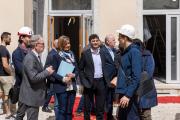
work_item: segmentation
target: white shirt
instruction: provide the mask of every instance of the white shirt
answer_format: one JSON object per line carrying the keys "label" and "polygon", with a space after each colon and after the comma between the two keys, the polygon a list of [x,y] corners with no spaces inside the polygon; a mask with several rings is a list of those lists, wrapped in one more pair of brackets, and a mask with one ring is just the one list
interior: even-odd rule
{"label": "white shirt", "polygon": [[41,60],[40,59],[42,58],[38,58],[41,56],[34,50],[32,50],[32,51],[38,59],[41,64]]}
{"label": "white shirt", "polygon": [[101,57],[100,56],[100,52],[99,54],[100,49],[95,50],[91,49],[92,56],[94,65],[94,78],[99,78],[103,77],[102,66]]}

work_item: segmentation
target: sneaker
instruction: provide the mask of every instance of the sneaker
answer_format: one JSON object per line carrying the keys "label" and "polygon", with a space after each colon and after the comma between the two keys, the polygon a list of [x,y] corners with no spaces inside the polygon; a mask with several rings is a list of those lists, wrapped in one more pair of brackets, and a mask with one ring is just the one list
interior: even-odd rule
{"label": "sneaker", "polygon": [[47,107],[42,107],[42,111],[45,112],[52,113],[52,110]]}

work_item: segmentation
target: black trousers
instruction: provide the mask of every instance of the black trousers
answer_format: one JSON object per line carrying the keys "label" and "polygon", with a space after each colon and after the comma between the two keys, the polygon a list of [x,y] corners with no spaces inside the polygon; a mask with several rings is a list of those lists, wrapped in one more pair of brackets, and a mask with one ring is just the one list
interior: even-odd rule
{"label": "black trousers", "polygon": [[104,110],[105,100],[106,90],[105,85],[104,78],[97,78],[99,79],[94,79],[93,84],[91,88],[84,88],[84,106],[85,104],[84,109],[84,119],[86,120],[90,120],[90,112],[92,98],[93,100],[95,95],[96,114],[96,120],[104,120]]}
{"label": "black trousers", "polygon": [[18,104],[18,108],[16,118],[15,120],[23,120],[23,119],[25,115],[25,111],[27,114],[27,120],[38,120],[39,107],[34,107],[26,105],[23,103],[19,102]]}

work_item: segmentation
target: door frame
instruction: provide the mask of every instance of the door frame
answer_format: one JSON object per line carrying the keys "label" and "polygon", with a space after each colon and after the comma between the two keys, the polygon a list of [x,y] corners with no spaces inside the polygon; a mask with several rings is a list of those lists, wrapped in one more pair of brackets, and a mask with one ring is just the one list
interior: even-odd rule
{"label": "door frame", "polygon": [[[166,68],[167,66],[166,71],[166,79],[167,77],[166,83],[180,83],[180,73],[179,75],[180,71],[180,40],[179,42],[180,38],[180,34],[179,36],[180,30],[180,14],[167,14],[166,17],[166,43],[167,41],[166,48]],[[172,68],[171,63],[171,18],[173,17],[177,18],[177,29],[176,33],[177,41],[176,47],[177,51],[176,49],[177,59],[176,57],[177,65],[177,70],[176,68],[177,73],[176,80],[172,80],[171,77],[171,68],[172,70],[171,66]]]}
{"label": "door frame", "polygon": [[[139,22],[139,23],[143,23],[143,15],[166,15],[166,77],[165,82],[168,83],[180,83],[180,47],[179,49],[180,45],[179,41],[180,39],[180,35],[178,35],[179,34],[178,31],[180,32],[179,29],[180,31],[180,18],[178,18],[177,23],[177,33],[178,33],[177,39],[178,44],[177,49],[177,56],[178,54],[177,59],[177,80],[171,80],[171,51],[170,47],[171,49],[171,44],[169,44],[171,41],[170,34],[169,30],[170,31],[171,26],[170,25],[169,26],[170,22],[168,17],[175,15],[175,16],[178,15],[179,17],[180,13],[180,8],[178,9],[167,9],[159,10],[161,9],[157,10],[143,10],[143,0],[138,1],[138,10],[140,15]],[[143,38],[143,24],[139,25],[141,26],[140,33],[142,34],[141,38]]]}
{"label": "door frame", "polygon": [[[89,14],[76,14],[75,16],[78,16],[80,19],[79,34],[79,58],[83,49],[88,43],[88,38],[91,33],[92,33],[93,29],[93,24],[92,26],[88,26],[92,28],[87,28],[88,24],[87,26],[88,23],[86,23],[86,19],[88,19],[88,17],[91,17],[93,21],[93,17],[91,13],[91,15]],[[54,41],[54,17],[58,16],[62,17],[67,16],[68,16],[68,17],[72,15],[74,16],[75,15],[73,14],[67,14],[63,15],[61,14],[57,14],[54,16],[54,14],[50,15],[52,14],[48,15],[48,28],[47,26],[48,30],[48,51],[51,50],[52,46],[52,42]]]}

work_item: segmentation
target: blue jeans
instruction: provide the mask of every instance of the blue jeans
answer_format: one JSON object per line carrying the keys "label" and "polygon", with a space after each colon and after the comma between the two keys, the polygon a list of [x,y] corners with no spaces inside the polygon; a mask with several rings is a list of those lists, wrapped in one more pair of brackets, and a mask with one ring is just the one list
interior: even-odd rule
{"label": "blue jeans", "polygon": [[55,104],[54,108],[56,120],[72,120],[72,115],[74,103],[75,99],[76,93],[75,91],[67,91],[63,93],[55,93]]}

